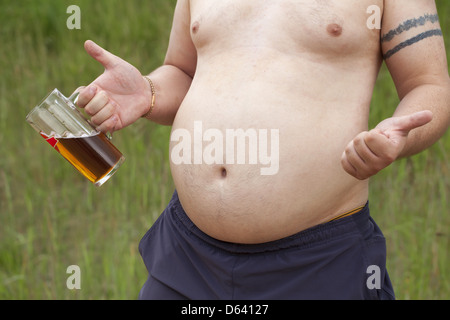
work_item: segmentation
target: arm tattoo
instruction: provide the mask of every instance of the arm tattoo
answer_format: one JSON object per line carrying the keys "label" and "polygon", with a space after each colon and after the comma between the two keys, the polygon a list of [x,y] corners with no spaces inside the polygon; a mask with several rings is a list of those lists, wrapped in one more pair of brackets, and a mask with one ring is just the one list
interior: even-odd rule
{"label": "arm tattoo", "polygon": [[387,51],[384,55],[384,59],[387,59],[402,49],[426,38],[434,36],[443,36],[442,31],[439,29],[434,29],[422,33],[408,40],[403,42],[396,46],[392,49]]}
{"label": "arm tattoo", "polygon": [[[418,18],[407,20],[401,24],[395,29],[391,30],[386,34],[381,37],[381,43],[390,41],[400,34],[413,28],[425,25],[428,21],[432,24],[440,22],[437,14],[426,14]],[[427,38],[434,36],[443,36],[442,31],[438,28],[437,28],[419,34],[399,44],[392,49],[387,51],[384,55],[384,59],[388,59],[393,55],[404,48],[412,45]]]}
{"label": "arm tattoo", "polygon": [[420,18],[416,18],[408,20],[398,26],[397,28],[390,31],[386,34],[382,36],[381,41],[382,42],[387,42],[391,40],[397,35],[401,34],[402,32],[410,30],[412,28],[416,28],[416,27],[425,25],[425,23],[429,21],[433,24],[440,21],[437,14],[432,15],[428,14],[426,14]]}

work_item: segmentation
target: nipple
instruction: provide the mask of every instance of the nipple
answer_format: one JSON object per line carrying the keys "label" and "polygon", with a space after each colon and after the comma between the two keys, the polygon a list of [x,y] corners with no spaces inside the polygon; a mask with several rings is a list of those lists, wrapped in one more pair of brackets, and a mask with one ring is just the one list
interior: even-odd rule
{"label": "nipple", "polygon": [[192,30],[193,34],[196,34],[198,32],[200,25],[201,24],[197,21],[195,22],[194,22],[192,26]]}
{"label": "nipple", "polygon": [[327,25],[327,31],[331,36],[336,37],[340,36],[342,33],[342,27],[338,24],[334,23]]}

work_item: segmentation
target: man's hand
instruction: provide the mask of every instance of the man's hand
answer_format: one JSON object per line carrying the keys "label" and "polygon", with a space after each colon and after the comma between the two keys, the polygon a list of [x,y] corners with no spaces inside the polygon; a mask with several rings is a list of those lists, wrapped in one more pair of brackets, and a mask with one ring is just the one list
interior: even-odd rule
{"label": "man's hand", "polygon": [[87,87],[80,90],[80,94],[77,102],[78,106],[85,109],[87,114],[91,116],[91,121],[103,132],[113,132],[131,124],[137,120],[148,111],[151,99],[151,93],[148,82],[144,79],[139,71],[133,66],[127,62],[105,50],[91,41],[86,41],[85,46],[87,53],[104,66],[105,72]]}
{"label": "man's hand", "polygon": [[374,175],[397,159],[405,147],[408,135],[411,130],[424,125],[431,121],[433,114],[429,111],[421,111],[410,115],[389,118],[379,123],[374,129],[367,132],[363,132],[356,136],[347,146],[341,158],[341,163],[345,171],[358,179],[363,180],[368,178]]}

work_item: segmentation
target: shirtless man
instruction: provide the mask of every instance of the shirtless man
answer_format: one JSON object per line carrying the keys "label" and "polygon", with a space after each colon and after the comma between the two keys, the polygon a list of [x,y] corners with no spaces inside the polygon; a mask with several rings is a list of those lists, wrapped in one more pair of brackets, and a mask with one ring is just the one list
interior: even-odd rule
{"label": "shirtless man", "polygon": [[[178,0],[167,54],[163,65],[144,78],[136,68],[90,41],[85,44],[86,51],[105,67],[105,72],[81,92],[78,102],[102,131],[117,131],[133,123],[144,115],[152,121],[194,134],[194,122],[201,121],[203,132],[212,128],[224,133],[229,129],[277,129],[279,133],[279,169],[275,174],[261,175],[261,164],[233,164],[226,161],[210,164],[170,163],[176,191],[168,207],[140,243],[140,250],[150,275],[140,294],[140,298],[247,299],[348,298],[394,298],[385,266],[385,243],[381,232],[368,214],[368,178],[399,158],[418,153],[436,142],[448,128],[450,116],[450,83],[442,34],[433,0],[359,0],[287,0],[283,1],[201,0]],[[392,75],[401,101],[392,116],[368,132],[368,116],[372,92],[383,58]],[[382,17],[381,29],[368,27],[368,7],[376,5]],[[370,282],[371,269],[377,278]],[[171,151],[178,142],[172,139]]]}

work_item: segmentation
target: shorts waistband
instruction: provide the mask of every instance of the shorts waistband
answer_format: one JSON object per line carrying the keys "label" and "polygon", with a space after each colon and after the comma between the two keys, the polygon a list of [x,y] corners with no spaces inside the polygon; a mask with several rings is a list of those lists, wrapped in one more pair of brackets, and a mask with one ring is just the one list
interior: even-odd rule
{"label": "shorts waistband", "polygon": [[369,205],[369,202],[358,212],[340,219],[327,222],[310,228],[290,236],[274,241],[257,244],[242,244],[222,241],[214,238],[208,235],[198,228],[190,219],[182,207],[176,189],[171,200],[170,200],[167,213],[171,213],[170,218],[180,227],[189,233],[193,234],[203,242],[215,248],[236,254],[263,253],[292,248],[298,248],[312,246],[321,242],[344,236],[350,233],[359,233],[363,235],[371,229]]}

